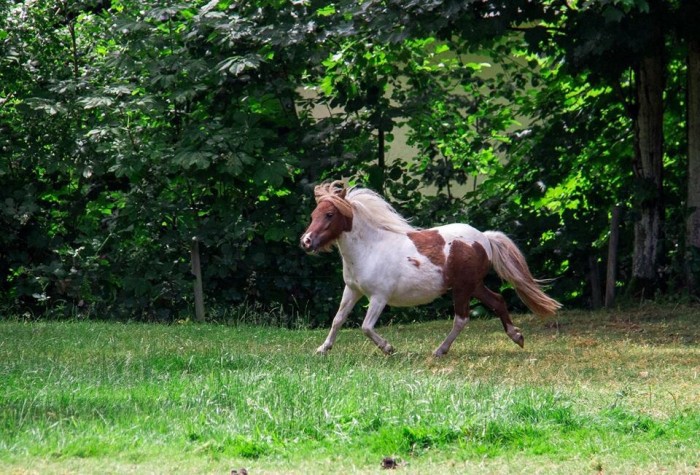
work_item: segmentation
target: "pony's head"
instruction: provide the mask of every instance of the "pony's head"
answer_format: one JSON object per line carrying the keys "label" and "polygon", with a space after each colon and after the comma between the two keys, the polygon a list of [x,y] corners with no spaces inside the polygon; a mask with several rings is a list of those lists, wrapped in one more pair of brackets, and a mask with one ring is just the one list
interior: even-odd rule
{"label": "pony's head", "polygon": [[352,229],[353,209],[351,205],[345,198],[348,190],[342,181],[333,182],[316,186],[314,192],[317,205],[311,214],[311,222],[300,241],[301,247],[307,252],[330,251],[332,246],[342,233]]}

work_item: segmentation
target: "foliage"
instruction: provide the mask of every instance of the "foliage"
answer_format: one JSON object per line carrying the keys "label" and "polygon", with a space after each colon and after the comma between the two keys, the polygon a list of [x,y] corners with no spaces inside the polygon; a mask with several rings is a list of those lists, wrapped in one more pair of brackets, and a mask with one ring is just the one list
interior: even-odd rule
{"label": "foliage", "polygon": [[[1,305],[33,316],[66,316],[173,321],[191,314],[190,248],[193,237],[200,241],[207,303],[213,318],[232,305],[279,307],[310,314],[311,324],[325,324],[334,312],[342,283],[337,256],[310,259],[295,245],[311,211],[313,184],[340,175],[384,193],[419,226],[460,220],[509,233],[523,246],[536,276],[557,277],[551,292],[568,305],[589,305],[591,263],[603,265],[611,206],[621,203],[627,210],[619,280],[630,278],[632,224],[646,193],[632,174],[634,151],[630,106],[634,60],[643,50],[635,37],[649,18],[647,1],[574,3],[570,2],[417,2],[412,0],[319,2],[235,1],[30,0],[0,4],[0,220],[5,231],[0,238]],[[660,271],[668,291],[678,289],[684,233],[675,224],[687,213],[680,204],[685,188],[684,51],[672,32],[684,30],[664,16],[669,46],[666,124],[666,261]],[[398,157],[392,147],[404,135],[413,152]]]}
{"label": "foliage", "polygon": [[[294,112],[295,82],[307,65],[298,61],[302,43],[310,41],[306,31],[291,39],[266,25],[289,22],[296,6],[256,14],[255,6],[229,2],[150,4],[112,1],[110,12],[69,14],[64,21],[45,26],[39,23],[62,2],[39,7],[20,5],[7,12],[36,22],[7,19],[8,38],[13,39],[12,51],[24,52],[4,74],[19,86],[30,87],[38,72],[51,86],[19,94],[11,119],[16,122],[13,130],[30,149],[18,147],[9,162],[12,170],[26,170],[34,176],[4,176],[18,190],[6,201],[5,215],[19,234],[31,232],[32,225],[45,239],[23,254],[13,250],[23,245],[19,236],[4,247],[9,259],[27,258],[7,264],[13,280],[8,287],[16,304],[28,305],[60,298],[77,307],[95,304],[111,315],[171,319],[186,310],[189,297],[188,255],[190,239],[197,236],[205,246],[204,263],[209,293],[223,304],[266,293],[266,301],[284,300],[291,294],[311,296],[313,285],[299,285],[305,274],[297,271],[302,255],[287,252],[301,230],[305,190],[297,184],[302,177],[300,161],[309,161],[308,145],[291,137],[302,136],[309,119]],[[77,51],[71,68],[56,68],[53,64],[73,47]],[[280,278],[260,274],[259,268],[277,269]],[[35,182],[38,177],[38,190],[27,189],[23,180]],[[70,43],[68,33],[75,31],[81,42]],[[52,49],[38,47],[40,41],[50,42]],[[35,62],[40,71],[28,70]],[[306,265],[306,276],[315,267]]]}

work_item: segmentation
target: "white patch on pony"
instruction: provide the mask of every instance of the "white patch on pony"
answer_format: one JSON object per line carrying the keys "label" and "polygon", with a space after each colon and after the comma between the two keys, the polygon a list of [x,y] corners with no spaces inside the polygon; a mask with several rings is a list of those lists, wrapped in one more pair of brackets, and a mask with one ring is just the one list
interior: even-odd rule
{"label": "white patch on pony", "polygon": [[438,231],[445,241],[445,256],[449,255],[451,243],[456,240],[460,240],[470,244],[470,243],[477,242],[483,247],[490,261],[492,257],[492,248],[489,240],[482,232],[467,224],[454,223],[430,229]]}

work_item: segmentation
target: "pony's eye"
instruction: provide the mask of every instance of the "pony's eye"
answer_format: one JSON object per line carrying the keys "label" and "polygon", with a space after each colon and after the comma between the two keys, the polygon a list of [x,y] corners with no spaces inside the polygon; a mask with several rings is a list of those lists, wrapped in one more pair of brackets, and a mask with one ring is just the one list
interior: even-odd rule
{"label": "pony's eye", "polygon": [[327,212],[326,214],[326,218],[330,219],[331,218],[335,215],[334,214],[333,212]]}

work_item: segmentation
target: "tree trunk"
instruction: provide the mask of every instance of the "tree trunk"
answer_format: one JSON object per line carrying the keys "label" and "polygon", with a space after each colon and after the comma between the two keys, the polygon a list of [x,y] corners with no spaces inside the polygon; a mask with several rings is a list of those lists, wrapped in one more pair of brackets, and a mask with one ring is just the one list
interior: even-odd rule
{"label": "tree trunk", "polygon": [[700,275],[698,275],[698,266],[700,266],[700,37],[689,39],[688,68],[688,107],[687,111],[688,121],[688,172],[687,183],[688,187],[687,202],[688,215],[686,223],[686,279],[689,291],[696,294],[700,293]]}
{"label": "tree trunk", "polygon": [[385,158],[385,133],[382,127],[382,122],[380,119],[378,129],[378,148],[377,153],[378,175],[378,182],[379,186],[377,191],[381,194],[385,193],[384,192],[385,176],[386,165]]}
{"label": "tree trunk", "polygon": [[195,320],[202,323],[205,319],[205,313],[204,298],[202,278],[200,258],[198,239],[199,238],[195,237],[192,239],[191,252],[191,271],[195,278],[193,285],[195,305]]}
{"label": "tree trunk", "polygon": [[621,206],[615,205],[612,210],[610,229],[610,236],[608,250],[605,299],[605,308],[612,308],[615,298],[616,274],[618,255],[619,232],[621,213]]}
{"label": "tree trunk", "polygon": [[664,215],[663,192],[663,94],[665,84],[665,65],[663,51],[663,35],[658,31],[656,48],[651,48],[650,55],[641,60],[636,71],[636,90],[637,110],[634,118],[635,148],[634,173],[636,178],[636,200],[639,217],[634,226],[634,243],[631,290],[633,294],[644,297],[653,297],[659,283],[658,270],[660,263],[660,250],[663,219]]}
{"label": "tree trunk", "polygon": [[590,249],[589,252],[590,252],[588,260],[589,262],[589,267],[591,290],[591,306],[593,310],[599,309],[602,305],[602,296],[598,262],[594,254],[594,249]]}

